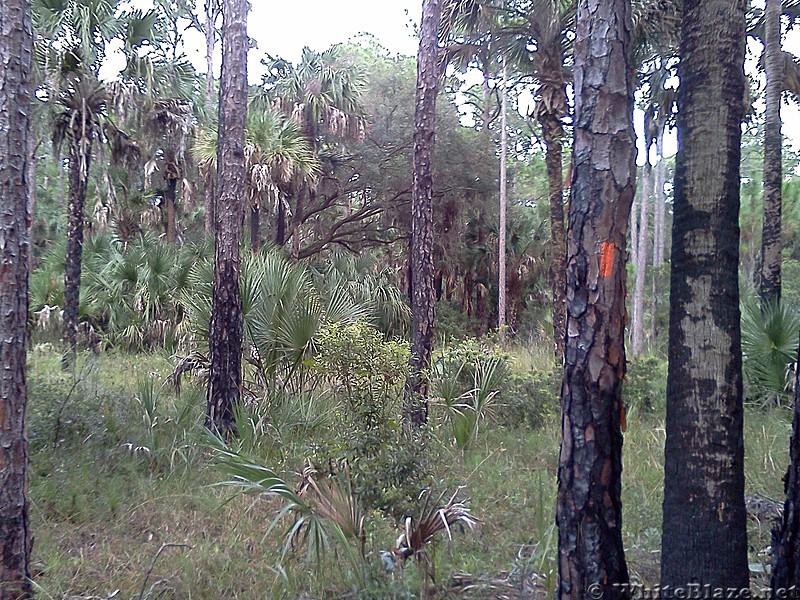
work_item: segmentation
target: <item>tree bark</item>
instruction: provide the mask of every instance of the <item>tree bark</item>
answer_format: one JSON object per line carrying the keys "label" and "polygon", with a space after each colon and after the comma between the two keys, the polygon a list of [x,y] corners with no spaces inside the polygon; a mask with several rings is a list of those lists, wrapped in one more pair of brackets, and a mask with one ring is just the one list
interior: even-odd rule
{"label": "tree bark", "polygon": [[247,34],[248,0],[223,0],[222,50],[222,68],[220,80],[218,166],[217,189],[218,194],[215,229],[215,266],[209,344],[211,368],[208,396],[206,425],[228,435],[235,433],[234,408],[241,399],[241,365],[243,329],[241,292],[239,284],[240,270],[240,245],[245,175],[244,147],[247,106],[247,55],[249,42]]}
{"label": "tree bark", "polygon": [[[552,252],[551,273],[550,271],[553,308],[554,345],[556,358],[560,363],[563,359],[566,330],[566,305],[565,298],[566,276],[566,238],[564,221],[562,145],[563,129],[558,115],[547,111],[540,111],[538,120],[542,129],[546,149],[545,154],[550,210],[550,219]],[[562,87],[558,92],[563,93],[566,104],[566,89]]]}
{"label": "tree bark", "polygon": [[[652,187],[652,169],[647,158],[642,170],[643,174],[641,190],[639,201],[639,214],[637,251],[635,267],[635,277],[633,307],[632,334],[632,357],[638,357],[642,354],[644,341],[644,295],[647,261],[649,222],[649,198]],[[637,215],[633,215],[634,220]]]}
{"label": "tree bark", "polygon": [[87,115],[84,119],[85,123],[80,123],[81,119],[77,118],[70,134],[69,145],[70,150],[68,188],[67,243],[65,263],[64,324],[64,339],[66,346],[62,367],[69,368],[74,364],[77,345],[77,328],[79,320],[79,300],[81,281],[84,210],[92,152],[93,130],[93,119]]}
{"label": "tree bark", "polygon": [[629,581],[622,543],[621,522],[622,421],[624,417],[621,393],[625,369],[624,329],[627,318],[625,304],[626,282],[625,251],[628,222],[635,189],[635,135],[633,127],[633,70],[630,65],[631,13],[630,0],[613,0],[598,3],[591,0],[579,0],[577,6],[575,60],[575,102],[573,168],[569,214],[566,284],[567,332],[562,390],[562,440],[559,459],[557,508],[559,580],[558,595],[559,599],[616,598],[624,596],[619,586]]}
{"label": "tree bark", "polygon": [[679,150],[676,158],[675,201],[672,237],[669,335],[661,585],[686,588],[690,584],[739,590],[749,588],[745,503],[741,344],[738,273],[741,122],[743,118],[745,35],[745,0],[685,0],[681,32],[677,123]]}
{"label": "tree bark", "polygon": [[432,163],[435,139],[435,110],[439,79],[438,63],[438,30],[441,12],[441,0],[423,0],[418,63],[413,144],[412,225],[409,259],[411,275],[410,282],[412,300],[411,355],[409,362],[409,373],[404,388],[403,415],[403,427],[407,435],[426,423],[428,414],[428,373],[432,351],[435,301],[433,247]]}
{"label": "tree bark", "polygon": [[[797,369],[795,379],[794,408],[790,446],[790,463],[784,478],[784,484],[786,496],[781,524],[772,530],[772,554],[771,587],[775,598],[780,598],[780,591],[796,588],[800,582],[800,369]],[[797,363],[800,364],[800,355]]]}
{"label": "tree bark", "polygon": [[165,228],[166,240],[168,244],[173,245],[176,243],[176,195],[178,179],[168,178],[166,181],[167,186],[164,195],[165,210],[166,216]]}
{"label": "tree bark", "polygon": [[664,131],[667,125],[663,121],[659,123],[656,139],[656,149],[657,157],[654,169],[655,176],[654,189],[654,240],[653,265],[656,269],[663,264],[665,256],[666,222],[666,194],[664,188],[666,181],[666,163],[663,154]]}
{"label": "tree bark", "polygon": [[781,45],[781,0],[767,0],[765,11],[765,42],[766,98],[764,142],[763,185],[763,218],[760,281],[759,295],[763,303],[780,301],[781,294],[782,206],[782,145],[781,122],[781,94],[783,87],[783,59]]}
{"label": "tree bark", "polygon": [[260,207],[256,202],[250,205],[250,227],[251,251],[255,254],[259,252],[261,246],[260,233]]}
{"label": "tree bark", "polygon": [[507,202],[507,70],[504,58],[503,65],[501,120],[501,136],[499,210],[499,222],[498,281],[498,333],[500,342],[504,343],[506,339],[507,317],[506,312],[507,274],[506,247],[507,225],[506,220]]}
{"label": "tree bark", "polygon": [[32,171],[30,147],[30,110],[32,62],[32,34],[31,5],[29,0],[10,0],[0,4],[0,61],[4,67],[0,84],[0,266],[0,406],[0,600],[15,600],[33,597],[29,565],[32,542],[30,533],[26,482],[28,455],[25,420],[27,398],[26,387],[26,332],[28,312],[28,286],[30,243],[29,231],[31,214],[28,209],[33,183],[29,176]]}

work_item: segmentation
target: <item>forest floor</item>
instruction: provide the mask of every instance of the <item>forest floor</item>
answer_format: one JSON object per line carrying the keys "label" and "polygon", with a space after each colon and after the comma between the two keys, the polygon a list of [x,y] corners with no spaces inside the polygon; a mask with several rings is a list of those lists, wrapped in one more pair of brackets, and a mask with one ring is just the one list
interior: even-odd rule
{"label": "forest floor", "polygon": [[[230,489],[213,485],[225,478],[210,463],[197,428],[204,401],[200,388],[185,386],[179,398],[167,383],[159,393],[142,382],[165,383],[173,365],[168,355],[88,354],[81,356],[74,374],[61,371],[58,354],[45,344],[31,351],[29,377],[30,496],[34,578],[40,598],[190,598],[194,599],[261,598],[418,598],[420,574],[414,564],[390,574],[382,568],[379,551],[391,547],[399,532],[397,520],[377,511],[369,512],[366,541],[368,573],[357,579],[337,553],[309,565],[291,552],[282,559],[282,537],[290,521],[268,530],[282,504],[278,500],[232,494]],[[556,581],[556,532],[554,520],[559,428],[555,410],[542,426],[513,428],[487,425],[469,450],[461,451],[445,441],[432,448],[435,479],[452,490],[460,484],[479,523],[475,530],[454,531],[452,541],[441,540],[434,553],[436,579],[430,596],[489,598],[550,597]],[[629,410],[624,452],[623,499],[625,550],[632,578],[648,586],[658,582],[663,472],[664,417],[662,400],[648,410]],[[746,408],[746,495],[781,500],[783,475],[787,465],[791,414],[786,408]],[[750,519],[750,545],[754,585],[760,585],[771,523]],[[290,445],[269,451],[270,468],[289,475],[302,469],[305,459],[300,445]]]}

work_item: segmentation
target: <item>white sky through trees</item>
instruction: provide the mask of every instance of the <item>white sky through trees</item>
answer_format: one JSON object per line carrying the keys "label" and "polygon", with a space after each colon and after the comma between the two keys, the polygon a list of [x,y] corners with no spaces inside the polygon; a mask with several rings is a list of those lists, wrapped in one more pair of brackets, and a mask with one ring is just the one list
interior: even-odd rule
{"label": "white sky through trees", "polygon": [[[248,24],[248,33],[258,46],[250,52],[248,72],[250,83],[259,83],[264,70],[261,61],[266,53],[297,62],[305,45],[321,52],[338,42],[355,41],[364,36],[372,36],[391,53],[415,55],[418,43],[414,33],[421,13],[421,0],[297,0],[286,2],[275,2],[271,0],[250,0],[251,8]],[[783,131],[791,148],[800,152],[800,109],[795,102],[784,102],[782,111]],[[188,30],[184,42],[184,51],[200,74],[205,72],[205,46],[202,33],[195,30]],[[792,30],[785,36],[783,47],[796,55],[800,54],[800,31]],[[103,73],[111,79],[122,68],[121,57],[112,58]],[[665,155],[675,154],[676,142],[674,131],[665,138]],[[152,0],[130,0],[131,5],[145,9],[152,7]],[[753,73],[755,62],[750,51],[748,57],[748,71]],[[218,77],[220,48],[217,44],[215,67]],[[759,44],[751,40],[748,48],[758,53]],[[641,131],[641,114],[636,114],[637,131]],[[196,0],[198,10],[202,11],[204,0]]]}

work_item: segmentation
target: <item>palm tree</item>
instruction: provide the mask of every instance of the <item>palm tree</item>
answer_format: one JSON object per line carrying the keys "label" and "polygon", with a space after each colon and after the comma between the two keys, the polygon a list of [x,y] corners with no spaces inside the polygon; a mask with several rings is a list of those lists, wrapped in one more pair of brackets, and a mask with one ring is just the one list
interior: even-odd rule
{"label": "palm tree", "polygon": [[34,0],[34,27],[37,33],[37,56],[44,79],[44,86],[57,109],[54,136],[57,154],[63,140],[68,140],[69,172],[69,187],[67,243],[65,275],[64,338],[67,345],[64,363],[67,367],[73,362],[76,346],[83,232],[84,210],[93,145],[101,133],[101,120],[106,108],[107,94],[97,75],[105,52],[105,44],[118,33],[118,23],[115,18],[118,1],[94,0]]}
{"label": "palm tree", "polygon": [[4,183],[0,187],[0,236],[3,240],[0,258],[0,337],[4,342],[0,363],[0,412],[3,416],[3,423],[0,427],[0,556],[0,595],[4,598],[30,598],[33,594],[29,564],[32,541],[29,526],[26,484],[28,451],[25,424],[27,398],[26,381],[26,334],[28,313],[29,235],[28,225],[31,216],[27,209],[32,186],[29,163],[30,109],[32,94],[32,39],[31,6],[29,0],[11,0],[0,5],[0,60],[4,68],[0,91],[0,177]]}
{"label": "palm tree", "polygon": [[763,302],[779,302],[781,294],[781,259],[782,241],[781,237],[782,189],[782,164],[781,97],[783,89],[785,67],[781,47],[781,0],[767,0],[764,15],[765,44],[764,59],[766,75],[764,147],[763,199],[763,218],[760,284],[759,294]]}
{"label": "palm tree", "polygon": [[404,388],[403,417],[404,430],[407,435],[427,422],[428,408],[427,404],[428,388],[427,371],[429,370],[433,343],[434,309],[435,301],[433,251],[433,214],[432,203],[433,189],[432,164],[435,136],[435,109],[439,83],[438,36],[442,7],[442,0],[423,0],[418,58],[413,145],[412,228],[409,253],[410,271],[410,285],[412,304],[411,351],[408,377]]}
{"label": "palm tree", "polygon": [[[621,391],[625,370],[624,330],[626,321],[625,296],[626,277],[625,254],[628,217],[635,190],[635,140],[633,126],[633,71],[630,64],[631,36],[631,6],[629,0],[596,3],[591,0],[578,0],[574,60],[575,90],[575,126],[567,253],[567,330],[575,333],[567,336],[562,391],[562,437],[558,474],[557,524],[559,529],[559,598],[584,599],[588,597],[616,598],[625,594],[618,587],[629,582],[623,549],[621,526],[622,423],[624,419]],[[596,585],[601,595],[592,593]]]}
{"label": "palm tree", "polygon": [[242,313],[242,302],[239,283],[242,200],[245,176],[244,154],[247,113],[247,54],[249,44],[247,34],[248,0],[224,0],[222,6],[223,15],[222,36],[223,57],[220,83],[218,164],[215,224],[215,262],[211,319],[209,337],[210,369],[206,425],[228,435],[234,431],[234,409],[241,399]]}
{"label": "palm tree", "polygon": [[[286,203],[286,191],[298,183],[311,184],[319,174],[320,166],[298,124],[270,108],[259,110],[258,104],[252,103],[248,115],[245,146],[245,196],[249,207],[251,247],[255,253],[260,249],[260,210],[265,199],[270,199],[277,208]],[[201,171],[209,169],[213,172],[216,168],[217,132],[209,129],[195,144],[194,153]]]}
{"label": "palm tree", "polygon": [[[361,101],[363,78],[361,71],[345,61],[340,48],[335,46],[321,53],[304,47],[300,63],[295,67],[279,59],[272,61],[271,66],[278,73],[277,77],[267,79],[262,94],[299,124],[314,154],[318,157],[328,141],[351,139],[363,139],[366,121]],[[313,185],[305,185],[293,192],[294,205],[291,211],[291,254],[294,259],[299,258],[302,238],[302,226],[308,212],[312,211],[317,192]]]}
{"label": "palm tree", "polygon": [[747,525],[744,497],[744,458],[740,319],[738,275],[741,123],[744,116],[745,1],[739,0],[685,0],[681,33],[677,124],[680,143],[676,161],[674,218],[672,232],[669,357],[667,397],[661,584],[684,589],[691,583],[729,589],[749,588]]}

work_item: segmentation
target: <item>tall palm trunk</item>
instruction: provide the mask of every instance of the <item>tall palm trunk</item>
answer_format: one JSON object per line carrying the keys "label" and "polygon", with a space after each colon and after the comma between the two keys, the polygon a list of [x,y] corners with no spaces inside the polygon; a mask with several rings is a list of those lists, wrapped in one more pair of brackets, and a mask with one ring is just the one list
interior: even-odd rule
{"label": "tall palm trunk", "polygon": [[765,12],[765,41],[766,99],[764,145],[763,188],[763,217],[760,286],[759,292],[763,303],[779,301],[781,296],[781,259],[782,241],[781,237],[782,199],[782,145],[780,104],[783,85],[783,60],[781,46],[781,0],[767,0]]}
{"label": "tall palm trunk", "polygon": [[[550,274],[553,306],[553,321],[555,356],[558,361],[563,360],[566,329],[566,304],[565,300],[566,278],[566,238],[564,222],[564,197],[562,151],[563,128],[557,114],[543,110],[539,112],[538,120],[542,129],[545,146],[545,158],[548,186],[548,195],[550,207],[550,217],[552,256],[551,270]],[[566,104],[566,88],[560,87],[558,93],[563,95],[564,106]]]}
{"label": "tall palm trunk", "polygon": [[207,417],[206,426],[228,434],[234,431],[234,408],[241,399],[241,365],[243,329],[241,292],[239,287],[241,222],[245,177],[244,154],[247,101],[247,16],[248,0],[223,0],[222,52],[223,56],[220,82],[217,202],[215,237],[215,264],[209,344],[211,368],[208,392]]}
{"label": "tall palm trunk", "polygon": [[675,202],[672,235],[670,308],[661,580],[662,585],[685,588],[689,583],[739,590],[749,588],[747,525],[744,498],[744,461],[741,348],[738,269],[741,122],[744,115],[745,0],[685,0],[680,49],[677,127],[680,144],[676,159]]}
{"label": "tall palm trunk", "polygon": [[[796,589],[800,581],[800,369],[798,369],[795,378],[794,403],[792,430],[790,441],[790,461],[784,481],[786,498],[781,523],[772,531],[772,557],[771,586],[773,597],[778,598],[787,590]],[[800,365],[800,350],[797,357]]]}
{"label": "tall palm trunk", "polygon": [[62,365],[67,368],[74,364],[77,342],[77,329],[79,318],[79,299],[81,282],[83,237],[84,231],[84,209],[92,151],[93,125],[91,118],[77,119],[69,139],[69,160],[67,232],[67,242],[65,266],[64,317],[64,340],[67,346]]}
{"label": "tall palm trunk", "polygon": [[0,61],[4,67],[0,89],[0,225],[0,339],[2,343],[0,350],[0,599],[31,598],[33,594],[29,564],[32,541],[30,533],[26,482],[28,455],[25,420],[27,399],[26,384],[26,344],[30,239],[29,235],[30,215],[28,204],[33,186],[30,149],[30,111],[32,60],[32,39],[31,6],[29,0],[10,0],[0,4]]}
{"label": "tall palm trunk", "polygon": [[627,584],[629,578],[623,550],[621,505],[622,439],[623,408],[621,392],[625,369],[626,278],[625,251],[628,220],[635,191],[635,136],[633,128],[633,71],[630,66],[631,14],[630,0],[613,0],[598,3],[591,0],[577,1],[575,57],[575,126],[566,277],[567,335],[562,390],[562,440],[559,459],[557,509],[559,572],[559,599],[618,598],[622,594],[617,586]]}
{"label": "tall palm trunk", "polygon": [[432,352],[435,300],[433,246],[432,164],[435,138],[435,109],[439,78],[438,67],[438,30],[441,12],[441,0],[422,0],[422,13],[418,59],[417,82],[413,144],[412,229],[409,257],[411,277],[410,282],[412,301],[411,352],[408,377],[404,387],[403,418],[404,430],[407,434],[426,423],[428,412],[428,371]]}
{"label": "tall palm trunk", "polygon": [[498,288],[498,328],[500,342],[504,343],[506,338],[507,316],[507,303],[506,299],[507,289],[507,255],[506,248],[507,226],[506,220],[507,204],[507,85],[507,67],[503,59],[503,68],[501,112],[501,145],[500,164],[499,217]]}
{"label": "tall palm trunk", "polygon": [[250,227],[251,249],[252,253],[258,253],[260,249],[260,205],[256,202],[252,202],[250,208]]}
{"label": "tall palm trunk", "polygon": [[[633,306],[632,335],[632,354],[634,358],[640,356],[643,350],[644,336],[644,295],[647,261],[649,224],[649,198],[652,187],[652,171],[648,157],[643,167],[643,173],[639,208],[638,239],[637,248]],[[633,215],[634,220],[637,215]]]}
{"label": "tall palm trunk", "polygon": [[167,186],[164,194],[165,212],[165,226],[166,240],[168,244],[173,245],[176,243],[177,234],[176,231],[176,197],[178,180],[174,178],[168,178],[166,181]]}

